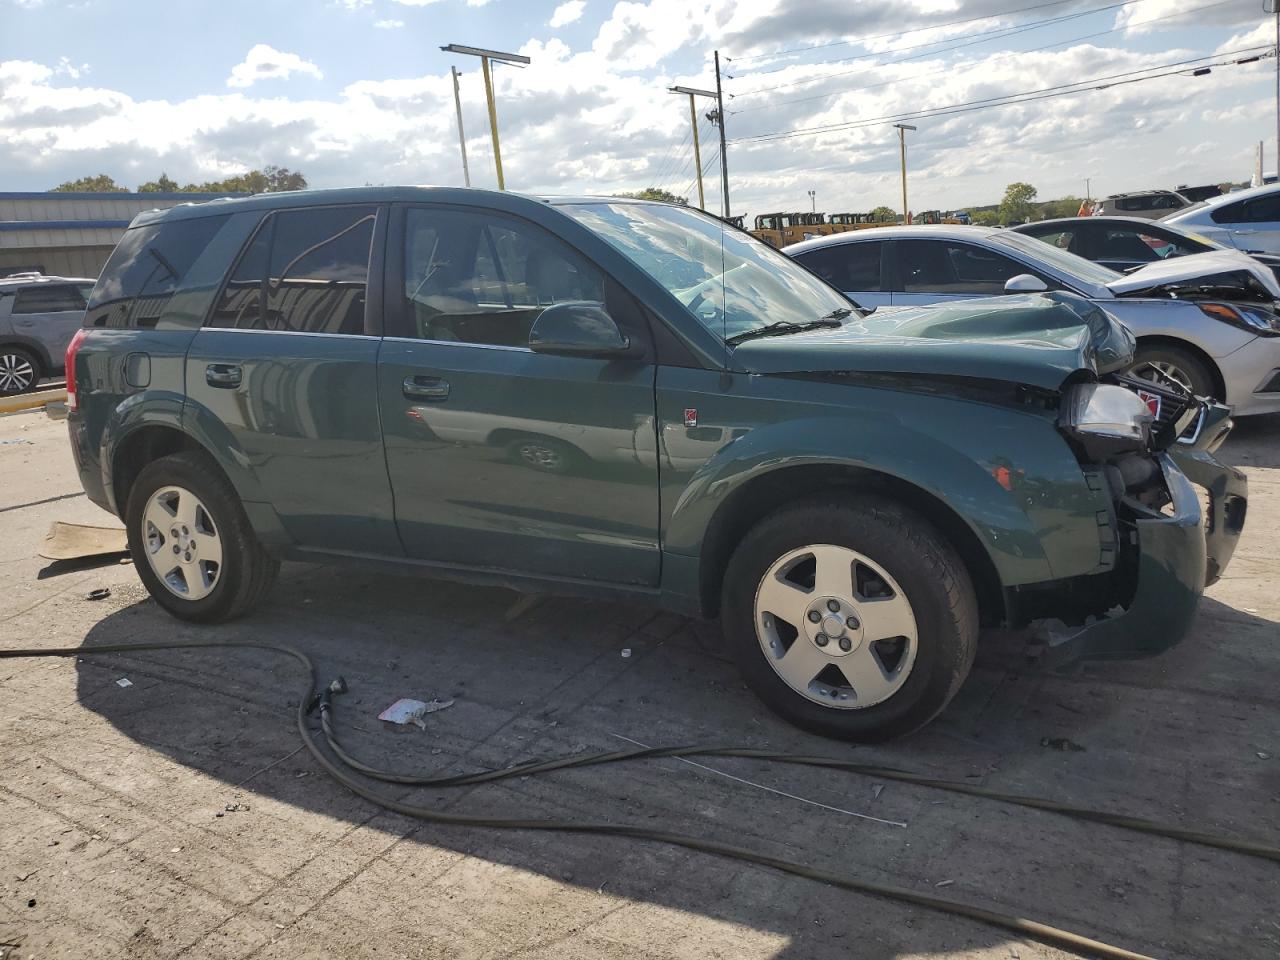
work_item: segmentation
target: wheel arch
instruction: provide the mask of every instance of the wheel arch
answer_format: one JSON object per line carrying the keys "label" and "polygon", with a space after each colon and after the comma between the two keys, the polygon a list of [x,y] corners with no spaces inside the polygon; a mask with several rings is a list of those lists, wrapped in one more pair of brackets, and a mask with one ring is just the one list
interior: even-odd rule
{"label": "wheel arch", "polygon": [[199,451],[209,456],[216,464],[216,460],[206,448],[187,433],[171,425],[150,423],[140,426],[132,430],[119,440],[112,451],[110,463],[111,488],[117,514],[123,518],[132,486],[143,469],[149,464],[162,457],[186,451]]}
{"label": "wheel arch", "polygon": [[1190,354],[1199,362],[1203,364],[1213,381],[1215,398],[1220,401],[1226,401],[1226,389],[1225,380],[1219,366],[1205,350],[1193,342],[1179,337],[1159,334],[1137,336],[1137,348],[1162,346],[1182,350]]}
{"label": "wheel arch", "polygon": [[824,494],[866,492],[891,499],[920,514],[935,527],[941,536],[955,549],[973,581],[982,625],[999,625],[1006,617],[1005,597],[996,565],[977,534],[951,506],[922,487],[901,478],[858,466],[839,464],[804,464],[777,468],[752,478],[733,491],[713,514],[702,544],[699,562],[699,597],[702,610],[711,617],[718,616],[725,566],[737,545],[756,522],[783,506]]}
{"label": "wheel arch", "polygon": [[0,336],[0,350],[7,348],[16,347],[32,355],[37,362],[38,368],[37,372],[45,376],[52,374],[58,369],[59,365],[49,353],[46,345],[35,339],[14,333],[7,333]]}

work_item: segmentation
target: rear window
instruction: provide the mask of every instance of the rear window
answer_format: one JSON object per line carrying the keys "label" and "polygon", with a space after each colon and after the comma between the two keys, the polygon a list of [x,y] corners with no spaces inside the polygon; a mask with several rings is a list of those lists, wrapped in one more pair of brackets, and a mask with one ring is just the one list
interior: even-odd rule
{"label": "rear window", "polygon": [[86,307],[86,299],[80,287],[73,284],[44,283],[18,289],[12,311],[13,314],[37,314],[67,312],[83,312]]}
{"label": "rear window", "polygon": [[228,215],[166,222],[129,229],[110,257],[90,299],[86,325],[95,327],[154,328],[173,294],[190,268],[227,220]]}
{"label": "rear window", "polygon": [[208,325],[215,327],[332,334],[363,334],[368,273],[376,206],[342,206],[275,212],[265,218],[234,269]]}

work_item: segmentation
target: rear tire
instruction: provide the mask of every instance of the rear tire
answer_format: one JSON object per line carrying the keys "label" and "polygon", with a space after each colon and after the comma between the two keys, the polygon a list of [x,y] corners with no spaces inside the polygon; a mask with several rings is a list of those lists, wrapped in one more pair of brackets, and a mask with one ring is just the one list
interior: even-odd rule
{"label": "rear tire", "polygon": [[1197,396],[1221,399],[1216,397],[1215,382],[1211,372],[1200,359],[1186,349],[1171,345],[1159,344],[1139,347],[1136,352],[1134,363],[1129,372],[1133,376],[1167,387],[1172,384]]}
{"label": "rear tire", "polygon": [[130,553],[142,582],[159,605],[181,620],[215,624],[241,616],[262,600],[276,579],[280,564],[264,550],[252,530],[238,496],[215,462],[203,451],[187,451],[158,459],[143,468],[130,489],[125,518]]}
{"label": "rear tire", "polygon": [[978,612],[973,584],[960,557],[923,517],[879,495],[851,495],[814,500],[779,510],[758,523],[737,546],[726,571],[722,601],[722,622],[727,642],[747,683],[775,713],[797,726],[825,736],[859,742],[878,742],[905,735],[925,725],[945,707],[969,673],[976,651]]}
{"label": "rear tire", "polygon": [[0,396],[14,396],[34,390],[43,376],[42,366],[38,358],[30,351],[17,346],[2,346],[0,350]]}

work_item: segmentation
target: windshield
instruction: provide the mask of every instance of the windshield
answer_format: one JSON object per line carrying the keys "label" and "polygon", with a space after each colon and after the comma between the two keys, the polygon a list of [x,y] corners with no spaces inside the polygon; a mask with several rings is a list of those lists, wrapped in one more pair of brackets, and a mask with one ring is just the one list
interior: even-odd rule
{"label": "windshield", "polygon": [[1027,235],[1011,231],[1001,231],[989,235],[992,241],[1014,249],[1025,256],[1035,259],[1058,270],[1069,277],[1075,277],[1099,286],[1104,286],[1120,277],[1120,273]]}
{"label": "windshield", "polygon": [[699,211],[666,203],[600,202],[562,204],[558,208],[593,231],[650,274],[716,336],[730,339],[772,324],[809,324],[852,307],[851,301],[801,266],[755,238]]}

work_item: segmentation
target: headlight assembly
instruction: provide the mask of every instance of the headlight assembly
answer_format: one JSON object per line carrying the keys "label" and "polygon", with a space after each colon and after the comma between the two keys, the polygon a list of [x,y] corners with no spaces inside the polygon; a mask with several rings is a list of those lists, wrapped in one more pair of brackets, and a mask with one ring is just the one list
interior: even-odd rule
{"label": "headlight assembly", "polygon": [[1195,305],[1206,315],[1259,335],[1280,336],[1280,318],[1273,312],[1264,308],[1216,302],[1199,302]]}
{"label": "headlight assembly", "polygon": [[1147,403],[1132,391],[1122,386],[1092,383],[1074,385],[1064,392],[1060,409],[1059,424],[1064,431],[1077,437],[1094,453],[1100,454],[1121,450],[1145,449],[1149,446],[1150,431],[1154,416]]}

